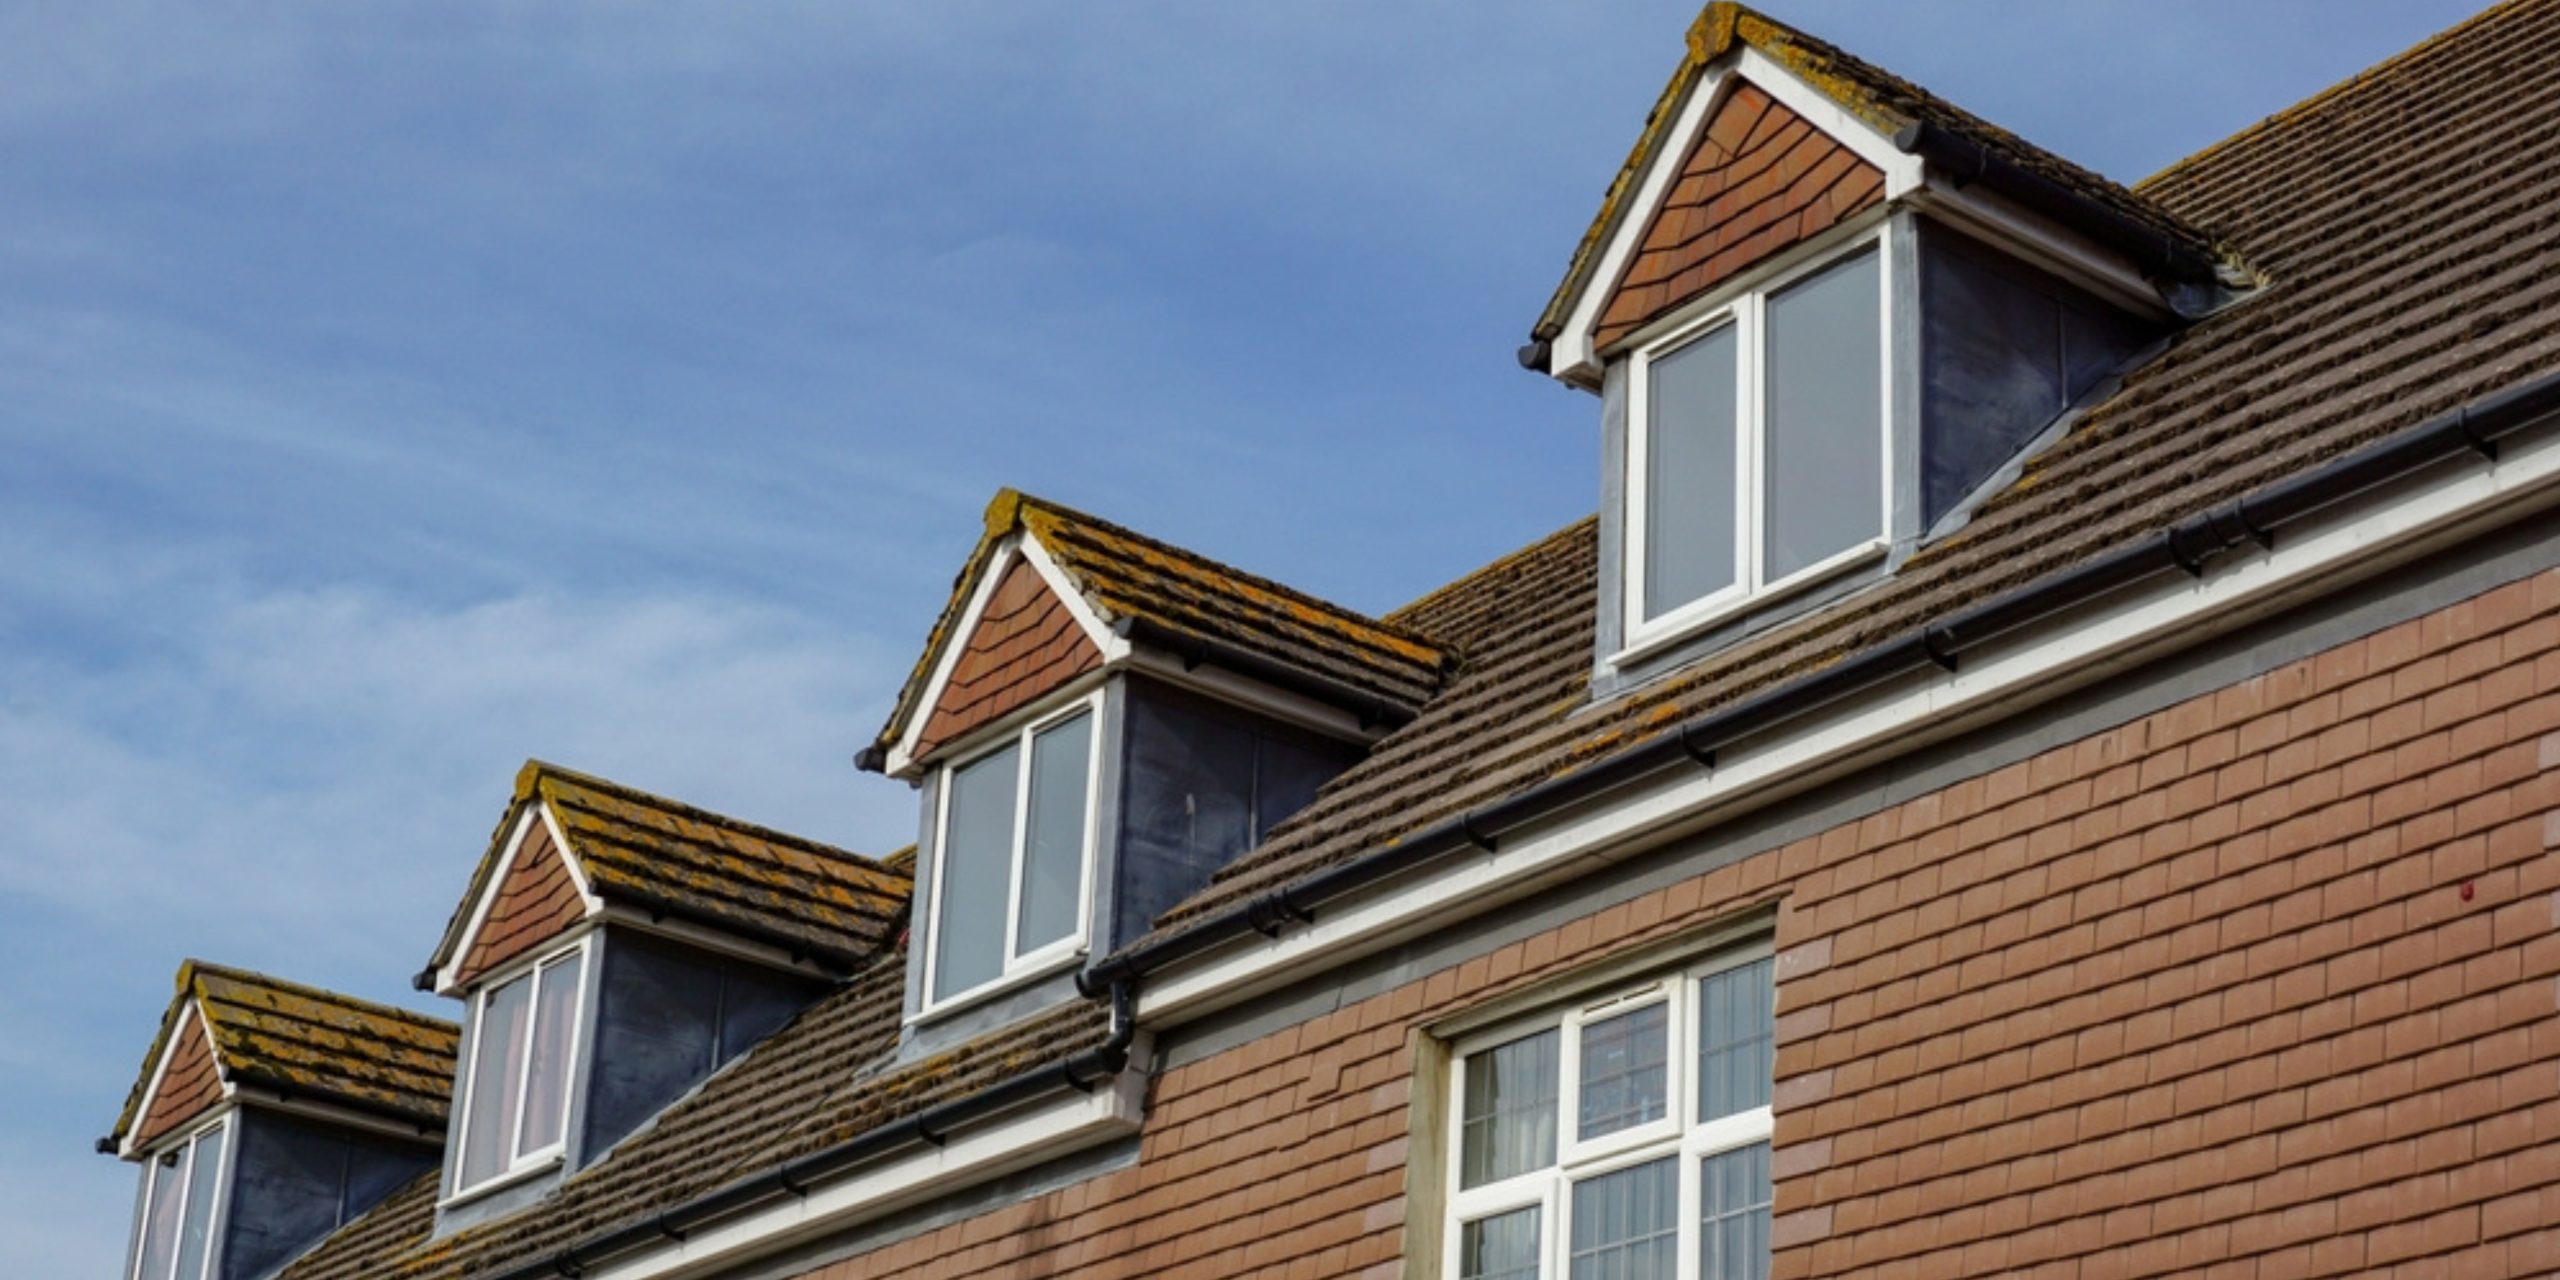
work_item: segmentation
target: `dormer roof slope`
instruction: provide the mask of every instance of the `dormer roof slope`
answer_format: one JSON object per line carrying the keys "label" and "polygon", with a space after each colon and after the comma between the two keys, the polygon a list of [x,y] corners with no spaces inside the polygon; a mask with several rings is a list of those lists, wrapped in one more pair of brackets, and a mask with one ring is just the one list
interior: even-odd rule
{"label": "dormer roof slope", "polygon": [[1193,897],[1163,916],[1143,947],[1163,942],[1255,896],[1373,853],[1660,737],[1678,725],[1878,648],[1967,608],[2159,536],[2175,524],[2433,418],[2560,370],[2560,229],[2549,217],[2560,183],[2547,151],[2560,132],[2560,2],[2523,0],[2500,6],[2143,182],[2140,199],[2185,224],[2214,224],[2269,280],[2250,300],[2199,322],[2092,408],[1972,519],[1869,589],[1712,654],[1666,678],[1595,706],[1589,698],[1596,540],[1587,521],[1426,598],[1395,618],[1491,617],[1500,624],[1467,642],[1468,663],[1439,698]]}
{"label": "dormer roof slope", "polygon": [[1623,220],[1648,214],[1632,207],[1645,172],[1667,144],[1679,109],[1710,65],[1748,46],[1798,76],[1815,91],[1905,149],[1940,155],[1962,167],[1953,177],[1962,182],[1996,164],[2023,171],[2068,198],[2086,202],[2102,219],[2127,231],[2110,238],[2148,240],[2149,245],[2121,244],[2146,269],[2165,273],[2218,257],[2214,236],[2171,204],[2124,186],[2042,148],[1840,48],[1729,0],[1718,0],[1705,8],[1688,32],[1684,57],[1644,124],[1634,147],[1613,180],[1531,337],[1551,339],[1562,331],[1574,302],[1598,268],[1603,247]]}
{"label": "dormer roof slope", "polygon": [[1411,627],[1359,613],[1073,509],[1008,489],[1000,492],[986,510],[985,529],[867,761],[875,765],[923,710],[935,670],[959,636],[967,606],[1007,539],[1017,534],[1031,539],[1066,578],[1092,620],[1124,639],[1189,658],[1242,655],[1249,663],[1310,676],[1365,699],[1408,713],[1438,693],[1455,652]]}
{"label": "dormer roof slope", "polygon": [[476,911],[529,808],[540,805],[589,892],[603,902],[676,917],[853,969],[877,953],[895,934],[913,888],[911,875],[855,853],[534,760],[520,770],[511,802],[430,963],[430,973],[447,965],[466,943]]}
{"label": "dormer roof slope", "polygon": [[615,1149],[609,1158],[573,1176],[541,1203],[502,1219],[432,1240],[436,1176],[423,1177],[286,1268],[280,1280],[337,1280],[390,1275],[416,1280],[505,1275],[630,1224],[645,1222],[745,1179],[1049,1063],[1061,1062],[1101,1042],[1107,1031],[1108,1011],[1085,1001],[920,1060],[900,1061],[896,1055],[905,969],[903,949],[891,951]]}
{"label": "dormer roof slope", "polygon": [[189,959],[178,970],[175,994],[111,1136],[120,1145],[141,1121],[172,1037],[203,1032],[217,1080],[231,1087],[256,1087],[295,1100],[332,1103],[438,1130],[444,1127],[459,1032],[451,1022],[242,970]]}

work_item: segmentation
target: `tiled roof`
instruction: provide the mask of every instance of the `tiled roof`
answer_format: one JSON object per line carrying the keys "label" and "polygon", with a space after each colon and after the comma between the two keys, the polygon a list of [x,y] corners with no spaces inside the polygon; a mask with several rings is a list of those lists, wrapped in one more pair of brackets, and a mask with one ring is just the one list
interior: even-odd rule
{"label": "tiled roof", "polygon": [[1549,338],[1561,331],[1571,305],[1597,264],[1604,242],[1623,216],[1642,216],[1627,209],[1651,160],[1662,148],[1684,98],[1707,66],[1739,47],[1749,46],[1790,70],[1818,92],[1888,137],[1915,123],[1942,130],[2200,255],[2214,252],[2209,222],[2192,218],[2171,203],[2135,191],[2073,163],[1834,46],[1738,4],[1718,0],[1705,8],[1690,30],[1684,59],[1649,115],[1633,150],[1608,188],[1599,211],[1575,251],[1564,278],[1534,328],[1534,337]]}
{"label": "tiled roof", "polygon": [[711,927],[729,926],[754,939],[796,948],[850,967],[875,954],[895,935],[912,888],[911,874],[853,853],[535,760],[520,771],[512,801],[430,964],[443,965],[458,945],[470,911],[488,882],[526,804],[547,803],[571,855],[599,898],[648,909],[677,911]]}
{"label": "tiled roof", "polygon": [[237,969],[189,959],[178,970],[175,995],[112,1133],[120,1140],[133,1126],[152,1072],[185,1007],[193,1001],[210,1032],[215,1059],[224,1080],[286,1091],[295,1097],[319,1099],[439,1128],[444,1124],[455,1065],[457,1028],[450,1022]]}
{"label": "tiled roof", "polygon": [[635,1222],[649,1220],[736,1182],[1099,1044],[1107,1032],[1108,1010],[1082,1002],[941,1054],[905,1063],[896,1058],[905,965],[904,952],[893,950],[615,1149],[609,1158],[569,1178],[555,1193],[520,1213],[432,1240],[436,1175],[427,1174],[287,1268],[279,1280],[354,1280],[359,1277],[446,1280],[502,1273]]}
{"label": "tiled roof", "polygon": [[1640,742],[1676,724],[1904,635],[1920,625],[2157,533],[2172,523],[2560,365],[2560,168],[2548,159],[2560,141],[2560,2],[2524,0],[2494,10],[2146,181],[2143,197],[2182,218],[2216,228],[2270,279],[2254,298],[2195,324],[2040,456],[1962,529],[1919,554],[1887,581],[1599,706],[1589,705],[1595,543],[1587,523],[1421,601],[1398,619],[1444,632],[1450,616],[1479,620],[1448,691],[1204,889],[1159,920],[1158,940],[1248,896],[1366,853]]}
{"label": "tiled roof", "polygon": [[884,750],[915,714],[931,673],[999,541],[1019,529],[1036,539],[1105,624],[1131,619],[1165,633],[1233,649],[1404,709],[1417,708],[1438,692],[1455,655],[1432,637],[1391,621],[1375,619],[1055,503],[1004,489],[987,508],[984,535],[961,576],[878,742]]}

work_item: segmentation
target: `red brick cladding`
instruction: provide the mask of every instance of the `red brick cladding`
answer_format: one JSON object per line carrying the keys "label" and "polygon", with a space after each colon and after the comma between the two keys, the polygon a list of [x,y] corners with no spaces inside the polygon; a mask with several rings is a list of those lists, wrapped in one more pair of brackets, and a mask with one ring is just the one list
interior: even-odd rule
{"label": "red brick cladding", "polygon": [[223,1092],[206,1027],[200,1017],[190,1015],[148,1109],[131,1138],[136,1148],[145,1147],[194,1120],[221,1101]]}
{"label": "red brick cladding", "polygon": [[457,974],[459,982],[469,984],[555,938],[584,918],[584,902],[544,822],[535,821],[501,884]]}
{"label": "red brick cladding", "polygon": [[826,1280],[889,1275],[1316,1278],[1397,1276],[1404,1216],[1435,1212],[1433,1191],[1404,1187],[1412,1029],[1494,995],[1779,897],[1778,1277],[2195,1276],[2252,1280],[2358,1272],[2496,1277],[2560,1273],[2560,1015],[2555,1017],[2560,819],[2560,572],[2556,570],[1662,890],[1172,1072],[1157,1081],[1138,1165],[819,1270]]}
{"label": "red brick cladding", "polygon": [[1883,197],[1882,172],[1754,86],[1741,82],[1715,107],[1661,207],[1655,211],[1631,261],[1601,315],[1593,343],[1605,348],[1642,324],[1754,264],[1818,234]]}
{"label": "red brick cladding", "polygon": [[996,720],[1100,665],[1102,654],[1028,561],[1017,558],[999,580],[953,665],[921,733],[915,753],[921,755]]}

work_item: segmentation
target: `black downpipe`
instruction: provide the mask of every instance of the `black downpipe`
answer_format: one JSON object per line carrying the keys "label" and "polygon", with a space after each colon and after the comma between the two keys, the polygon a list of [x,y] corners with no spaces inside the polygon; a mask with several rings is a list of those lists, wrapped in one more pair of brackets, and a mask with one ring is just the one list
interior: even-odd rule
{"label": "black downpipe", "polygon": [[1673,767],[1712,767],[1719,748],[1924,668],[1953,669],[1965,650],[2025,625],[2170,571],[2198,574],[2244,543],[2272,549],[2282,527],[2338,501],[2428,465],[2466,455],[2494,458],[2501,438],[2560,411],[2560,372],[2464,406],[2317,468],[2201,512],[2151,536],[1961,612],[1815,673],[1689,721],[1649,741],[1399,840],[1395,844],[1251,898],[1161,940],[1113,955],[1078,977],[1088,990],[1131,981],[1259,930],[1260,922],[1283,918],[1313,920],[1315,904],[1499,839],[1503,831]]}
{"label": "black downpipe", "polygon": [[866,1132],[837,1145],[763,1171],[667,1211],[497,1274],[494,1280],[531,1280],[545,1276],[575,1277],[603,1260],[662,1239],[682,1240],[699,1228],[771,1201],[802,1196],[832,1176],[902,1148],[917,1145],[940,1146],[951,1133],[971,1123],[1064,1089],[1088,1093],[1126,1069],[1136,1030],[1134,984],[1122,983],[1111,988],[1111,1026],[1103,1043],[1063,1061],[1010,1077],[988,1088]]}
{"label": "black downpipe", "polygon": [[2192,245],[1999,155],[1972,139],[1923,121],[1903,127],[1892,140],[1903,153],[1916,155],[1944,170],[1961,185],[1977,182],[2038,213],[2084,228],[2102,243],[2130,258],[2148,275],[2185,284],[2213,284],[2219,279],[2214,258]]}

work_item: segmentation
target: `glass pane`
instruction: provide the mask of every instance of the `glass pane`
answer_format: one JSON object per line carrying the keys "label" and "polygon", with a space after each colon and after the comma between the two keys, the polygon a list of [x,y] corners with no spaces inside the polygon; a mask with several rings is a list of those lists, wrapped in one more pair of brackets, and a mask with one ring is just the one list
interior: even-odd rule
{"label": "glass pane", "polygon": [[526,1112],[516,1151],[520,1155],[546,1148],[561,1140],[570,1070],[569,1063],[582,977],[583,953],[577,954],[542,971],[535,1016],[525,1103]]}
{"label": "glass pane", "polygon": [[1872,251],[1830,268],[1773,296],[1767,305],[1768,349],[1763,581],[1776,581],[1880,534],[1882,498],[1882,366],[1878,259]]}
{"label": "glass pane", "polygon": [[1774,1017],[1774,961],[1765,959],[1706,977],[1699,982],[1698,1119],[1704,1122],[1769,1104],[1773,1071]]}
{"label": "glass pane", "polygon": [[136,1275],[142,1280],[166,1280],[176,1245],[186,1170],[185,1148],[169,1156],[153,1160],[148,1167],[151,1183],[141,1229],[140,1258]]}
{"label": "glass pane", "polygon": [[525,1049],[531,982],[529,975],[507,983],[488,994],[476,1032],[468,1094],[462,1162],[457,1185],[467,1189],[503,1172],[509,1164],[508,1147],[516,1122],[519,1099],[517,1075]]}
{"label": "glass pane", "polygon": [[1649,620],[1733,584],[1736,570],[1737,340],[1735,327],[1726,326],[1650,362],[1646,438],[1643,616]]}
{"label": "glass pane", "polygon": [[1667,1081],[1667,1003],[1656,1003],[1631,1012],[1588,1023],[1582,1029],[1577,1137],[1586,1140],[1658,1120],[1668,1114]]}
{"label": "glass pane", "polygon": [[1769,1144],[1763,1143],[1707,1157],[1701,1165],[1701,1202],[1700,1271],[1702,1280],[1766,1280],[1771,1270],[1770,1226],[1773,1197]]}
{"label": "glass pane", "polygon": [[1464,1224],[1460,1242],[1460,1280],[1535,1280],[1539,1272],[1541,1209],[1533,1206]]}
{"label": "glass pane", "polygon": [[1085,846],[1092,729],[1091,716],[1087,712],[1039,733],[1033,739],[1031,791],[1016,953],[1027,953],[1075,933],[1081,908],[1081,880]]}
{"label": "glass pane", "polygon": [[1583,1181],[1573,1186],[1569,1280],[1672,1280],[1677,1268],[1678,1166],[1676,1157],[1668,1157]]}
{"label": "glass pane", "polygon": [[1550,1030],[1467,1057],[1461,1135],[1461,1179],[1463,1187],[1473,1187],[1552,1165],[1555,1161],[1560,1031]]}
{"label": "glass pane", "polygon": [[1010,746],[955,771],[950,777],[951,794],[940,858],[937,918],[934,922],[935,995],[939,998],[963,992],[999,977],[1003,967],[1007,902],[1014,831],[1019,747]]}
{"label": "glass pane", "polygon": [[173,1274],[176,1280],[200,1280],[205,1271],[216,1193],[219,1185],[226,1128],[215,1128],[197,1139],[193,1145],[185,1211]]}

